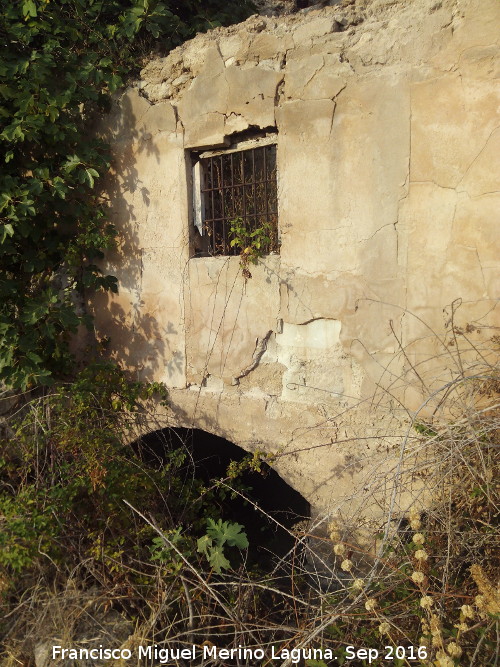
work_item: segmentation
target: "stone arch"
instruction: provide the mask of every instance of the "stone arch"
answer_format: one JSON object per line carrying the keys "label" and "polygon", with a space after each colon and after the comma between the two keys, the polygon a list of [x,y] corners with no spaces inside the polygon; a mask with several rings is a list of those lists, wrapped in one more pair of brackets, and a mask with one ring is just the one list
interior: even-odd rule
{"label": "stone arch", "polygon": [[[250,543],[249,556],[251,562],[257,562],[265,567],[270,567],[294,548],[296,539],[292,531],[300,524],[308,522],[311,515],[311,506],[305,498],[266,463],[261,462],[261,472],[247,470],[238,478],[246,487],[244,493],[232,498],[228,497],[221,506],[221,514],[224,519],[240,523],[244,526]],[[184,447],[189,455],[179,474],[184,474],[187,484],[192,477],[201,478],[206,484],[226,476],[228,465],[233,461],[240,461],[250,453],[242,447],[216,434],[197,428],[169,427],[150,432],[138,438],[132,445],[149,464],[160,465],[165,461],[166,453]]]}

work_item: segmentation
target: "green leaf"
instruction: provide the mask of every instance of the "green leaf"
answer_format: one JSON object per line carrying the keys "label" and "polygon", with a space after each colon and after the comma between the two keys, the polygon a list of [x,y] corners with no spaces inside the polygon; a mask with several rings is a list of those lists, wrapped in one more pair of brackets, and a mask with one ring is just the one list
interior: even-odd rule
{"label": "green leaf", "polygon": [[197,540],[197,552],[202,553],[209,559],[208,549],[213,545],[212,540],[207,534]]}
{"label": "green leaf", "polygon": [[32,0],[24,0],[22,8],[22,12],[25,18],[32,17],[36,17],[37,15],[37,9],[34,1]]}
{"label": "green leaf", "polygon": [[0,241],[3,244],[7,236],[12,237],[14,234],[14,230],[12,224],[9,223],[7,223],[2,226],[1,234],[2,237]]}
{"label": "green leaf", "polygon": [[63,165],[63,168],[66,173],[71,173],[77,166],[81,164],[81,162],[80,158],[76,155],[73,155],[69,157]]}
{"label": "green leaf", "polygon": [[249,547],[249,543],[246,534],[242,532],[245,527],[237,523],[223,522],[220,518],[217,523],[211,519],[207,519],[207,533],[217,544],[222,545],[226,543],[230,546],[235,546],[241,549]]}
{"label": "green leaf", "polygon": [[40,364],[43,361],[41,357],[32,351],[27,351],[26,356],[28,359],[36,364]]}
{"label": "green leaf", "polygon": [[222,569],[230,569],[230,563],[224,555],[222,547],[216,546],[211,548],[209,553],[208,558],[210,564],[219,575]]}
{"label": "green leaf", "polygon": [[52,186],[55,192],[61,199],[65,199],[68,192],[69,192],[69,188],[61,177],[57,176],[52,180]]}

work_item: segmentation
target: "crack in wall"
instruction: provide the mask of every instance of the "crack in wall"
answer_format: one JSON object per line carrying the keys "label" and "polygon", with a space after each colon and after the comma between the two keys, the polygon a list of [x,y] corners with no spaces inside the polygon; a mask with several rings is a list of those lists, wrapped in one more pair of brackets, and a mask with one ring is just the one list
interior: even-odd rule
{"label": "crack in wall", "polygon": [[254,352],[252,356],[252,362],[244,369],[240,371],[240,373],[233,378],[234,384],[238,384],[238,380],[246,376],[258,366],[263,355],[267,348],[267,344],[271,335],[273,334],[273,330],[268,330],[264,337],[260,338],[257,338],[256,344]]}

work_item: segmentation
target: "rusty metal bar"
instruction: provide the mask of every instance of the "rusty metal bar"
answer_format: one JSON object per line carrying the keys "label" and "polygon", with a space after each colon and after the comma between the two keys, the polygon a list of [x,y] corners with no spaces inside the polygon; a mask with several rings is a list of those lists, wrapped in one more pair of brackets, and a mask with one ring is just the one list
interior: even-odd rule
{"label": "rusty metal bar", "polygon": [[[277,249],[277,232],[274,228],[277,224],[276,214],[277,210],[276,201],[277,193],[273,178],[275,171],[270,169],[268,150],[273,150],[270,145],[266,145],[227,154],[220,154],[204,158],[200,161],[205,173],[200,190],[205,197],[205,228],[213,230],[209,241],[211,254],[238,254],[237,249],[230,247],[229,222],[239,215],[249,230],[257,229],[264,220],[272,224],[271,240],[266,251]],[[238,154],[241,165],[237,164],[234,156]],[[236,171],[239,172],[241,183],[235,177]],[[249,161],[247,169],[244,162]],[[263,174],[257,181],[257,175]],[[264,202],[259,201],[263,195]]]}

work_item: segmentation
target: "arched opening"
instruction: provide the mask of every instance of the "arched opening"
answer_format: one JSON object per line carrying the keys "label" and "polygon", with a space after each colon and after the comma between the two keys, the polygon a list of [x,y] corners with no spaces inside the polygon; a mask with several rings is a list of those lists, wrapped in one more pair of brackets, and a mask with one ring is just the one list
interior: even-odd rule
{"label": "arched opening", "polygon": [[[217,506],[222,519],[243,525],[249,541],[247,564],[256,565],[263,569],[269,569],[295,548],[296,540],[292,530],[310,517],[310,506],[307,500],[280,477],[278,473],[265,462],[261,462],[259,471],[246,469],[237,476],[237,485],[241,490],[231,493],[229,480],[226,494],[222,494]],[[244,449],[223,438],[199,429],[167,428],[147,434],[134,443],[134,447],[148,465],[164,465],[171,452],[180,451],[186,454],[179,472],[185,484],[202,481],[209,489],[218,480],[226,480],[228,467],[233,461],[240,463],[250,454]]]}

